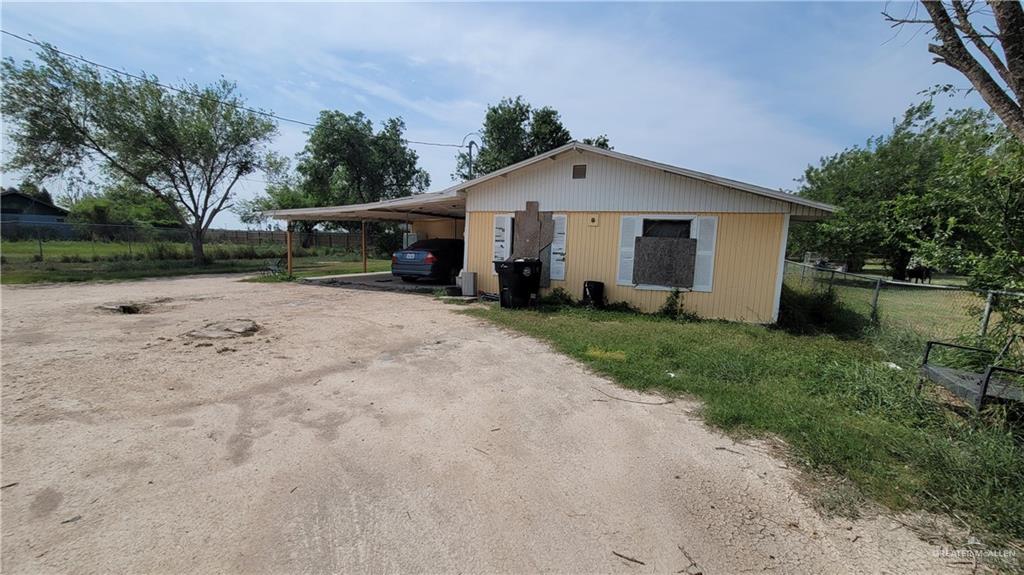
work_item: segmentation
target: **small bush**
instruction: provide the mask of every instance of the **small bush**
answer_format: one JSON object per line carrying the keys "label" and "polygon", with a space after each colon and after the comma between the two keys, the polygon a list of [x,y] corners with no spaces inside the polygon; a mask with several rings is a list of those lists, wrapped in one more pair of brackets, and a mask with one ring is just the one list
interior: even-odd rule
{"label": "small bush", "polygon": [[869,319],[848,308],[841,303],[833,290],[818,292],[806,292],[795,290],[783,284],[777,327],[791,333],[801,335],[811,335],[828,333],[844,338],[857,338],[862,336],[870,325]]}
{"label": "small bush", "polygon": [[608,302],[603,310],[611,312],[620,312],[640,314],[641,310],[628,302],[622,301],[617,302]]}
{"label": "small bush", "polygon": [[683,292],[678,288],[674,288],[666,298],[665,302],[659,310],[657,314],[670,319],[688,321],[699,321],[699,316],[694,312],[686,310],[683,303]]}
{"label": "small bush", "polygon": [[540,298],[539,302],[540,306],[552,308],[567,307],[571,307],[577,305],[576,300],[564,289],[560,287],[556,287],[547,294]]}

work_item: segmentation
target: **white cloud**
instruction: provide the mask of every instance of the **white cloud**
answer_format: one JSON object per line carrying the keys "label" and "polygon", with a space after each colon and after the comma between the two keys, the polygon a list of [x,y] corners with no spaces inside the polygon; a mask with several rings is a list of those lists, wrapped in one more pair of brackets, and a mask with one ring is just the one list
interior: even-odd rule
{"label": "white cloud", "polygon": [[[290,117],[313,120],[320,109],[363,110],[377,121],[399,114],[406,119],[409,139],[455,142],[480,126],[486,104],[520,93],[533,104],[555,106],[576,138],[606,133],[620,151],[773,187],[788,187],[806,164],[879,131],[940,74],[920,62],[928,59],[919,44],[888,49],[877,41],[885,26],[868,18],[855,22],[836,17],[825,7],[815,7],[821,25],[795,39],[777,37],[779,47],[792,40],[801,51],[757,79],[745,76],[702,42],[664,33],[662,21],[671,10],[686,11],[687,6],[588,7],[588,11],[616,10],[629,18],[601,20],[551,17],[556,8],[532,5],[430,5],[107,4],[99,5],[3,7],[6,20],[34,26],[41,36],[60,45],[77,44],[76,51],[113,45],[131,48],[108,53],[128,68],[144,67],[174,79],[194,68],[197,79],[225,75],[238,81],[243,92],[254,104]],[[434,189],[449,185],[455,149],[418,146],[422,165],[431,173]],[[283,124],[277,146],[284,153],[298,152],[304,142],[303,127]],[[758,30],[761,23],[747,18],[734,28],[740,34]],[[732,5],[730,17],[743,11]],[[850,142],[850,129],[859,135]]]}

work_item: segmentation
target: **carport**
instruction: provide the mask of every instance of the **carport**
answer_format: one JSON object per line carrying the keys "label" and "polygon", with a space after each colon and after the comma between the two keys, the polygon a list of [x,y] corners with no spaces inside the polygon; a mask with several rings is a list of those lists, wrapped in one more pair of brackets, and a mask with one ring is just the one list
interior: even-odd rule
{"label": "carport", "polygon": [[465,192],[458,190],[447,190],[438,192],[418,194],[406,197],[370,203],[323,207],[274,210],[265,211],[264,214],[274,219],[286,221],[287,269],[290,276],[293,269],[292,222],[299,221],[360,221],[362,272],[367,273],[366,221],[399,222],[409,223],[415,229],[417,225],[426,226],[435,222],[450,223],[451,237],[456,237],[460,225],[464,239],[468,239],[468,232],[465,228],[466,214]]}

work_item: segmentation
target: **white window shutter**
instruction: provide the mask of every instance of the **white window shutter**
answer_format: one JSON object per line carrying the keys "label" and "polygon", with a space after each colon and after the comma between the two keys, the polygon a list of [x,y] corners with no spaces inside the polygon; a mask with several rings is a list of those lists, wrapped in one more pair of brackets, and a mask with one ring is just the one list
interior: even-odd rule
{"label": "white window shutter", "polygon": [[567,216],[564,214],[556,214],[552,216],[554,227],[554,234],[551,246],[550,271],[550,280],[565,280],[567,225]]}
{"label": "white window shutter", "polygon": [[512,215],[494,215],[493,244],[493,261],[505,261],[510,257],[511,253],[512,236],[513,232],[512,227]]}
{"label": "white window shutter", "polygon": [[642,234],[643,227],[641,218],[633,216],[622,216],[620,222],[620,238],[618,268],[616,285],[633,285],[632,277],[633,273],[635,242],[636,237]]}
{"label": "white window shutter", "polygon": [[691,228],[691,237],[697,239],[695,267],[692,291],[707,292],[712,291],[717,225],[717,217],[699,217],[694,219]]}

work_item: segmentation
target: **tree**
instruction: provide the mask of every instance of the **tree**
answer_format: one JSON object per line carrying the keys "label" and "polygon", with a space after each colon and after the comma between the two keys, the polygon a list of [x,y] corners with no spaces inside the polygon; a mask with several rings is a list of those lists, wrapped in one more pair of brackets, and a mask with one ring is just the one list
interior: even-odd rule
{"label": "tree", "polygon": [[[497,105],[488,106],[481,132],[481,144],[478,155],[474,158],[471,169],[469,152],[460,152],[456,158],[457,166],[453,178],[468,180],[471,174],[477,176],[489,173],[546,152],[571,142],[572,136],[562,123],[560,114],[551,107],[534,108],[520,97],[502,99]],[[611,150],[607,136],[600,136],[583,142]]]}
{"label": "tree", "polygon": [[[173,208],[133,182],[122,179],[105,188],[97,197],[109,202],[112,215],[121,223],[134,226],[181,227],[181,215]],[[78,212],[80,201],[71,207],[71,214]]]}
{"label": "tree", "polygon": [[[932,25],[934,42],[928,45],[929,52],[935,55],[934,62],[945,64],[961,73],[1009,130],[1019,141],[1024,142],[1024,7],[1019,0],[988,0],[989,11],[984,10],[985,4],[973,1],[953,0],[949,2],[926,0],[921,1],[928,14],[929,19],[900,18],[883,11],[883,16],[896,27],[911,24]],[[982,22],[990,11],[995,30]],[[970,46],[983,56],[984,62],[972,52]],[[988,67],[995,71],[996,77],[991,74]]]}
{"label": "tree", "polygon": [[[262,212],[266,210],[329,206],[371,202],[402,197],[425,191],[430,185],[429,173],[418,167],[418,154],[404,143],[405,124],[400,118],[387,119],[376,133],[371,121],[361,112],[349,115],[339,111],[322,111],[315,127],[307,132],[308,140],[304,150],[297,155],[297,168],[293,171],[287,158],[271,156],[265,161],[268,184],[264,194],[252,200],[240,202],[236,211],[244,223],[256,224],[265,222]],[[298,220],[299,229],[309,234],[322,222]],[[380,232],[387,224],[371,224],[370,233]]]}
{"label": "tree", "polygon": [[[933,213],[936,232],[919,244],[918,251],[937,265],[968,275],[971,286],[985,289],[1024,290],[1024,145],[1004,126],[997,124],[992,115],[968,109],[951,115],[943,124],[954,127],[950,132],[954,137],[944,139],[942,156],[933,187],[917,209]],[[1016,311],[1019,322],[1024,308],[1017,306]]]}
{"label": "tree", "polygon": [[854,268],[868,256],[884,256],[895,278],[902,279],[912,257],[921,263],[967,275],[972,286],[984,288],[1019,289],[1024,287],[1024,147],[990,112],[969,109],[952,112],[942,119],[934,119],[932,106],[927,103],[912,107],[889,135],[872,138],[865,147],[855,147],[825,159],[805,172],[799,195],[836,204],[840,209],[834,218],[795,230],[792,239],[794,250],[820,251],[848,262]]}
{"label": "tree", "polygon": [[41,187],[31,181],[23,180],[17,189],[20,192],[36,199],[50,204],[54,203],[53,197],[45,187]]}
{"label": "tree", "polygon": [[846,262],[851,271],[859,269],[867,256],[882,256],[896,279],[904,279],[918,239],[931,233],[919,221],[896,217],[892,202],[900,198],[918,198],[924,195],[935,173],[939,152],[931,135],[935,128],[932,104],[927,102],[908,108],[901,121],[895,124],[892,134],[870,139],[864,147],[853,147],[841,153],[822,159],[819,165],[807,167],[798,194],[808,198],[837,205],[841,208],[835,217],[814,227],[795,234],[794,248],[822,252]]}
{"label": "tree", "polygon": [[47,44],[38,53],[39,64],[28,61],[19,64],[10,58],[3,60],[2,112],[12,128],[13,152],[5,169],[24,170],[37,182],[69,171],[81,182],[97,171],[111,181],[130,181],[165,204],[189,232],[196,264],[204,263],[203,237],[217,214],[230,207],[234,186],[241,178],[258,170],[265,146],[276,133],[276,125],[260,112],[248,110],[233,84],[222,80],[204,88],[192,83],[177,91],[160,86],[155,76],[102,75],[96,68],[78,63]]}
{"label": "tree", "polygon": [[604,133],[594,138],[583,138],[582,143],[603,149],[610,150],[614,149],[610,144],[609,138]]}
{"label": "tree", "polygon": [[418,154],[406,145],[404,138],[405,123],[399,118],[392,118],[385,121],[378,132],[374,132],[373,123],[361,112],[349,115],[339,111],[322,111],[316,125],[309,131],[307,144],[298,157],[299,186],[315,206],[362,203],[396,198],[422,192],[430,186],[429,174],[417,166]]}

